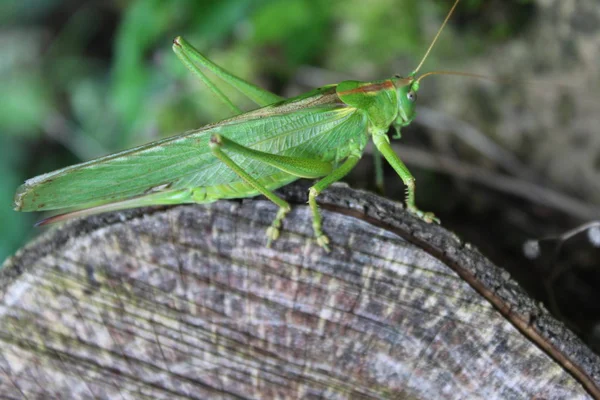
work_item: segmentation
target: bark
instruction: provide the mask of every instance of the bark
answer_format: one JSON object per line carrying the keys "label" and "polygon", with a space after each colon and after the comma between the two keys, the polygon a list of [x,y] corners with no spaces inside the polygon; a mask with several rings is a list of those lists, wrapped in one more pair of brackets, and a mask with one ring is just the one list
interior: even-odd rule
{"label": "bark", "polygon": [[10,398],[156,398],[160,399],[253,398],[503,398],[583,399],[598,396],[600,377],[598,357],[519,288],[506,272],[493,265],[474,248],[440,226],[426,224],[407,214],[400,204],[338,184],[319,198],[324,218],[324,229],[332,241],[332,252],[326,253],[314,243],[304,185],[291,185],[281,194],[296,205],[285,221],[280,239],[267,249],[264,232],[277,211],[267,200],[221,201],[212,204],[143,209],[98,216],[72,222],[45,233],[8,260],[0,272],[0,344],[2,373],[0,392]]}

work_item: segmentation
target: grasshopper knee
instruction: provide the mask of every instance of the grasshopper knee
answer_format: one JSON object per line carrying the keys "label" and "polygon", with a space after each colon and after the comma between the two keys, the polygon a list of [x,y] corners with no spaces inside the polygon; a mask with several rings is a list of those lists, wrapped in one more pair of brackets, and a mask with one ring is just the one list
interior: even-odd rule
{"label": "grasshopper knee", "polygon": [[221,135],[217,134],[213,134],[210,138],[209,145],[211,149],[218,148],[216,147],[220,147],[224,144],[223,143]]}

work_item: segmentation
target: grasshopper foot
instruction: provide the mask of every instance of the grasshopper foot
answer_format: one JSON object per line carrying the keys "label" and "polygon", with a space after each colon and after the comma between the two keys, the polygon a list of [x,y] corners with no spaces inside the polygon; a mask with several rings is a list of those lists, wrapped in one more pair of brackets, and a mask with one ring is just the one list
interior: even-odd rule
{"label": "grasshopper foot", "polygon": [[326,252],[329,252],[330,250],[328,245],[330,241],[329,240],[329,239],[325,234],[321,233],[319,234],[317,234],[316,240],[318,245],[323,248]]}
{"label": "grasshopper foot", "polygon": [[279,228],[277,227],[271,226],[267,229],[266,233],[267,237],[267,243],[266,247],[270,249],[272,242],[278,238],[280,234]]}
{"label": "grasshopper foot", "polygon": [[291,210],[288,208],[283,208],[282,206],[279,210],[275,218],[270,227],[266,230],[267,240],[267,247],[270,248],[273,241],[278,239],[280,235],[280,228],[282,224],[282,220],[286,217],[284,216]]}
{"label": "grasshopper foot", "polygon": [[439,218],[435,217],[435,215],[431,212],[424,212],[420,210],[415,207],[411,208],[408,208],[408,211],[412,214],[416,216],[421,219],[427,223],[433,223],[440,224],[441,222]]}

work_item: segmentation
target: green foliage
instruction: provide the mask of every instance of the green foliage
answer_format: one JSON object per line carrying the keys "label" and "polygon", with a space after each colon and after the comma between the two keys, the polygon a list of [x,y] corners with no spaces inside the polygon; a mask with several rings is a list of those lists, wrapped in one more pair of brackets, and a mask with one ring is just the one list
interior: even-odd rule
{"label": "green foliage", "polygon": [[254,45],[275,46],[283,48],[284,60],[288,66],[293,67],[313,61],[324,49],[326,44],[328,19],[331,15],[331,2],[326,0],[290,0],[285,2],[279,1],[271,2],[257,11],[251,20],[253,27],[253,41]]}

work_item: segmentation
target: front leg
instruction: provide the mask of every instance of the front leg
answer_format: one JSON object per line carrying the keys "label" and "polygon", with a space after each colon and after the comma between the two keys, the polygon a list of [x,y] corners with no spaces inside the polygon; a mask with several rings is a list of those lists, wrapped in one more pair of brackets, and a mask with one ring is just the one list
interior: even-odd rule
{"label": "front leg", "polygon": [[378,149],[402,179],[407,188],[406,195],[406,204],[407,210],[421,219],[428,223],[435,222],[439,224],[440,220],[431,212],[424,212],[418,209],[415,204],[415,179],[405,165],[396,154],[390,146],[389,139],[385,131],[375,130],[372,134],[374,143]]}

